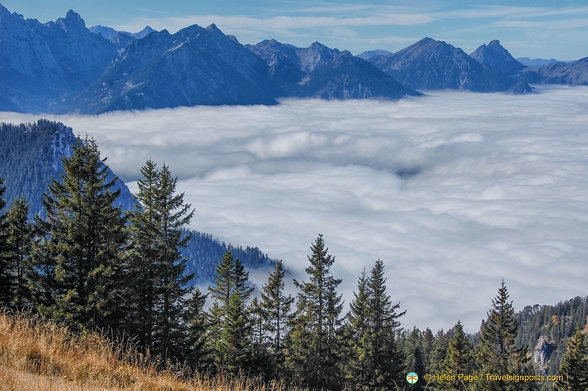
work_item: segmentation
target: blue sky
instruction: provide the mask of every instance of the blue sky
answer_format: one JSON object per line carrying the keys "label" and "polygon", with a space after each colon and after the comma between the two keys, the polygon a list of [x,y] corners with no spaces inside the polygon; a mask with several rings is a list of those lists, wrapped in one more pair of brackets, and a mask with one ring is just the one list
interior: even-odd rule
{"label": "blue sky", "polygon": [[301,46],[308,46],[315,40],[332,47],[349,50],[355,54],[374,49],[399,50],[426,36],[446,41],[469,52],[484,43],[497,38],[516,57],[522,56],[571,60],[588,57],[588,1],[573,0],[547,1],[542,0],[504,1],[476,0],[436,1],[428,0],[394,1],[272,1],[264,0],[207,2],[190,0],[160,1],[154,0],[108,0],[96,1],[62,0],[45,1],[3,0],[2,4],[10,10],[44,22],[63,16],[70,8],[79,13],[89,26],[100,24],[134,32],[148,24],[157,29],[167,28],[171,33],[194,23],[205,26],[213,22],[226,33],[235,35],[242,43],[254,43],[271,38]]}

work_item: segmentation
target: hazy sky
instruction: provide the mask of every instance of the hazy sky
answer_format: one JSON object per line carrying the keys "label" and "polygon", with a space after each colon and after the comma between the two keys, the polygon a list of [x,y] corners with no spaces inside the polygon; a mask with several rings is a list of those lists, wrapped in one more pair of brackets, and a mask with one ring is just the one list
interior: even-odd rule
{"label": "hazy sky", "polygon": [[365,1],[272,1],[265,0],[237,1],[204,1],[182,0],[167,1],[147,0],[115,0],[90,1],[68,0],[36,1],[28,0],[2,0],[2,4],[10,10],[44,22],[64,16],[68,9],[74,9],[85,19],[87,26],[100,24],[134,32],[141,30],[147,24],[157,29],[168,29],[171,33],[195,23],[204,26],[215,22],[225,33],[234,35],[243,43],[256,43],[264,39],[276,38],[280,41],[306,47],[314,41],[319,41],[331,47],[350,50],[355,54],[373,49],[399,50],[426,36],[446,41],[470,53],[482,44],[498,38],[515,57],[522,56],[574,60],[588,56],[588,4],[582,0],[520,0],[515,2],[502,0],[473,0],[437,1],[433,0]]}
{"label": "hazy sky", "polygon": [[[139,168],[148,158],[167,163],[180,179],[178,187],[197,210],[192,227],[236,244],[257,246],[272,257],[281,259],[297,278],[303,278],[310,245],[320,232],[336,259],[333,274],[343,280],[341,289],[348,304],[362,268],[369,269],[379,257],[386,263],[389,292],[407,313],[402,325],[448,329],[460,319],[469,331],[476,331],[504,277],[518,311],[526,305],[549,304],[587,294],[588,253],[588,87],[560,87],[541,88],[537,94],[520,95],[455,92],[431,92],[428,96],[392,102],[368,100],[352,101],[287,100],[276,106],[195,107],[134,112],[116,112],[95,116],[48,116],[72,127],[77,134],[94,136],[113,170],[131,181],[137,178]],[[36,115],[0,113],[1,122],[35,121]],[[398,171],[417,173],[411,177],[400,178]]]}

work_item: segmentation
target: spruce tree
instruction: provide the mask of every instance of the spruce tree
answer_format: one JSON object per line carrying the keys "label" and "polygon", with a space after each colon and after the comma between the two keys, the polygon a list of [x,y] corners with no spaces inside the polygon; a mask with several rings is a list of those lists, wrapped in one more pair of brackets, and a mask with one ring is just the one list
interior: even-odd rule
{"label": "spruce tree", "polygon": [[204,308],[206,300],[206,296],[199,289],[195,289],[187,302],[186,322],[188,327],[188,331],[186,359],[190,366],[201,372],[208,370],[212,364],[211,350],[207,340],[207,332],[209,325],[208,315]]}
{"label": "spruce tree", "polygon": [[373,267],[368,280],[368,284],[371,296],[369,304],[372,322],[372,328],[370,346],[372,353],[372,363],[373,378],[371,387],[375,389],[387,387],[387,384],[401,384],[404,379],[403,355],[395,339],[400,329],[400,322],[397,320],[407,312],[398,312],[400,307],[399,303],[392,304],[392,300],[386,291],[386,279],[384,273],[384,264],[382,260],[378,259]]}
{"label": "spruce tree", "polygon": [[10,267],[8,256],[8,235],[5,212],[4,208],[6,204],[4,197],[5,190],[4,179],[0,177],[0,306],[7,306],[11,303],[10,288],[12,277],[12,271]]}
{"label": "spruce tree", "polygon": [[32,250],[33,230],[33,226],[28,220],[28,214],[29,208],[28,203],[23,197],[15,199],[6,216],[7,238],[7,248],[6,259],[11,270],[10,293],[10,306],[19,309],[31,308],[32,304],[32,299],[28,283],[33,277],[33,270],[30,258]]}
{"label": "spruce tree", "polygon": [[335,290],[342,280],[334,278],[330,273],[330,269],[334,262],[334,258],[328,252],[321,234],[311,246],[312,255],[308,257],[310,264],[305,270],[311,281],[301,283],[294,280],[295,286],[299,289],[296,314],[292,324],[291,341],[287,357],[287,364],[292,374],[294,381],[314,389],[338,389],[340,381],[339,364],[339,348],[337,338],[338,329],[341,322],[340,313],[342,308],[341,297]]}
{"label": "spruce tree", "polygon": [[370,376],[372,372],[372,358],[370,352],[372,331],[371,326],[369,302],[370,294],[368,288],[368,281],[364,270],[359,279],[357,292],[354,292],[354,299],[350,304],[350,310],[346,318],[346,322],[344,332],[344,340],[346,343],[346,350],[345,371],[346,383],[354,390],[362,390],[370,387],[371,381]]}
{"label": "spruce tree", "polygon": [[[518,325],[514,317],[514,306],[508,301],[509,294],[503,279],[497,295],[492,301],[492,308],[488,313],[488,319],[483,323],[480,336],[480,347],[477,359],[482,373],[497,376],[529,374],[530,370],[525,348],[517,348],[515,340],[518,330]],[[537,386],[535,382],[510,382],[501,378],[497,380],[485,379],[479,382],[474,383],[477,389],[490,391],[495,390],[508,390],[533,389]]]}
{"label": "spruce tree", "polygon": [[[409,372],[415,372],[419,374],[425,373],[425,360],[422,345],[422,334],[420,330],[415,327],[408,335],[405,336],[403,343],[405,360],[404,365],[408,373]],[[425,385],[422,381],[419,381],[411,387],[411,390],[415,390],[422,391]]]}
{"label": "spruce tree", "polygon": [[184,203],[184,193],[176,194],[177,179],[165,164],[158,170],[155,163],[148,161],[141,170],[143,177],[139,182],[139,191],[136,197],[140,204],[130,215],[130,232],[134,247],[131,264],[134,273],[138,307],[135,312],[145,315],[147,323],[144,327],[136,326],[139,331],[139,341],[154,354],[159,355],[164,360],[170,359],[183,360],[186,351],[184,344],[188,332],[184,320],[186,316],[186,299],[192,290],[186,285],[194,276],[184,274],[187,260],[183,257],[181,252],[191,237],[183,229],[190,221],[194,213],[190,204]]}
{"label": "spruce tree", "polygon": [[221,331],[221,337],[217,344],[217,350],[219,366],[224,373],[231,377],[235,377],[241,373],[245,373],[250,363],[251,353],[251,325],[247,316],[246,311],[245,304],[236,290],[230,297],[226,312],[226,316],[223,327]]}
{"label": "spruce tree", "polygon": [[460,321],[456,325],[453,329],[453,336],[449,342],[449,345],[444,363],[444,368],[443,373],[449,377],[454,376],[456,380],[446,381],[439,382],[440,389],[445,390],[463,390],[467,389],[472,385],[458,378],[458,375],[471,375],[474,368],[474,362],[473,347],[465,335]]}
{"label": "spruce tree", "polygon": [[42,201],[46,211],[46,219],[37,218],[38,238],[33,247],[33,261],[40,270],[36,288],[39,312],[44,316],[58,320],[77,330],[94,329],[120,329],[127,298],[122,295],[126,277],[122,259],[123,250],[126,244],[124,229],[125,221],[120,208],[112,206],[121,190],[111,190],[118,178],[109,179],[109,170],[100,156],[95,140],[87,138],[83,141],[78,138],[72,156],[63,159],[64,171],[60,181],[52,180]]}
{"label": "spruce tree", "polygon": [[268,335],[269,341],[273,355],[280,363],[283,359],[283,355],[284,339],[287,333],[289,322],[291,318],[290,308],[294,300],[290,295],[285,295],[284,290],[285,285],[284,280],[286,272],[281,261],[277,261],[275,269],[269,276],[266,284],[264,285],[260,294],[262,306],[266,320],[264,329]]}
{"label": "spruce tree", "polygon": [[563,391],[584,390],[588,390],[588,344],[584,335],[578,328],[573,337],[569,338],[567,344],[567,350],[562,360],[558,374],[564,377],[562,380],[556,380],[555,389]]}
{"label": "spruce tree", "polygon": [[[252,362],[247,358],[251,350],[248,350],[251,339],[251,327],[250,320],[246,311],[246,304],[253,290],[248,285],[248,275],[239,259],[234,258],[228,249],[221,259],[216,269],[217,273],[215,287],[209,288],[213,301],[213,305],[210,311],[210,338],[213,348],[215,360],[218,370],[223,371],[230,375],[234,375],[246,369]],[[236,357],[229,357],[234,353]]]}
{"label": "spruce tree", "polygon": [[267,283],[263,285],[260,295],[260,317],[263,336],[264,340],[259,342],[265,345],[267,350],[270,354],[269,359],[267,375],[274,378],[282,378],[284,375],[284,359],[285,339],[288,332],[288,326],[291,319],[291,305],[294,300],[290,295],[285,295],[284,290],[284,280],[286,272],[281,261],[277,261],[274,271],[269,274]]}

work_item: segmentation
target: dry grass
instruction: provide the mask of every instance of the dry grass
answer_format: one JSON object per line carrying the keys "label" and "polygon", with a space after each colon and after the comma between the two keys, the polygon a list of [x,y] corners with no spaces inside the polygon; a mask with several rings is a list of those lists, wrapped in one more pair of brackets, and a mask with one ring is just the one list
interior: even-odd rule
{"label": "dry grass", "polygon": [[124,391],[128,390],[181,391],[185,390],[206,391],[281,391],[285,389],[278,384],[265,385],[254,380],[243,380],[233,381],[223,378],[196,378],[189,380],[182,379],[170,370],[158,370],[152,361],[130,349],[118,347],[95,333],[75,337],[64,328],[23,314],[10,315],[1,310],[0,315],[0,391],[49,391],[67,390],[78,391]]}

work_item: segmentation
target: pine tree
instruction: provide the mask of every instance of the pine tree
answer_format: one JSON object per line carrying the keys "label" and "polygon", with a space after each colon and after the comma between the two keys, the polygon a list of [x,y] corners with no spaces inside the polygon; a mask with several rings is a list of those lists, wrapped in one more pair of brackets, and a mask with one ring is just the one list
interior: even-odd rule
{"label": "pine tree", "polygon": [[132,264],[140,307],[136,308],[137,313],[146,315],[146,327],[139,326],[139,341],[154,354],[158,355],[164,360],[171,359],[182,360],[186,351],[184,343],[187,337],[186,325],[182,320],[186,318],[186,298],[192,290],[186,285],[194,276],[184,274],[187,259],[183,258],[181,251],[190,239],[190,235],[185,233],[183,227],[189,223],[194,213],[190,205],[184,202],[184,193],[176,194],[177,178],[173,177],[169,168],[164,164],[159,171],[153,161],[148,161],[142,169],[143,178],[139,182],[139,191],[136,197],[141,206],[132,212],[130,218],[130,230],[134,245]]}
{"label": "pine tree", "polygon": [[471,375],[474,368],[474,362],[473,347],[465,335],[461,322],[458,321],[453,330],[453,336],[449,342],[449,345],[444,363],[444,374],[455,377],[455,380],[449,381],[443,381],[439,383],[440,389],[445,390],[464,390],[470,388],[470,384],[458,378],[458,375]]}
{"label": "pine tree", "polygon": [[[228,249],[221,259],[216,269],[217,273],[215,286],[209,289],[214,302],[210,312],[211,323],[210,328],[210,337],[214,352],[215,360],[218,369],[230,375],[234,375],[245,369],[251,362],[246,359],[250,350],[246,350],[251,341],[251,326],[246,309],[246,304],[253,290],[248,285],[248,275],[239,259],[234,258]],[[234,353],[239,357],[229,357]]]}
{"label": "pine tree", "polygon": [[208,370],[212,364],[212,360],[210,347],[207,341],[207,332],[209,325],[208,315],[204,308],[206,300],[206,295],[202,294],[199,289],[195,289],[186,304],[187,305],[186,320],[188,328],[187,351],[185,355],[187,361],[191,367],[201,372]]}
{"label": "pine tree", "polygon": [[32,299],[28,283],[33,277],[33,270],[30,258],[32,250],[33,230],[33,226],[28,220],[28,213],[29,209],[28,202],[22,197],[14,200],[11,207],[6,215],[7,239],[7,250],[6,257],[12,276],[10,284],[10,305],[15,308],[23,309],[32,307]]}
{"label": "pine tree", "polygon": [[12,272],[10,268],[8,256],[8,233],[4,208],[6,204],[4,197],[5,190],[4,179],[0,177],[0,306],[6,306],[10,304],[11,300],[10,286],[12,278]]}
{"label": "pine tree", "polygon": [[353,389],[361,390],[369,387],[371,382],[370,379],[371,369],[370,343],[371,331],[369,300],[370,294],[368,288],[368,280],[363,270],[358,282],[358,290],[354,294],[354,299],[350,305],[350,310],[346,318],[346,322],[344,332],[344,340],[346,343],[346,352],[345,369],[346,383]]}
{"label": "pine tree", "polygon": [[[492,301],[492,308],[488,313],[488,319],[483,323],[480,338],[479,354],[477,358],[482,373],[498,376],[521,374],[530,371],[525,349],[517,348],[514,341],[518,331],[518,325],[515,321],[513,303],[508,301],[509,294],[503,279],[497,295]],[[475,383],[477,389],[489,390],[509,390],[535,388],[537,383],[531,382],[515,383],[500,379],[501,380],[487,380]]]}
{"label": "pine tree", "polygon": [[403,355],[396,341],[396,336],[400,329],[400,322],[397,320],[407,312],[398,312],[400,307],[399,303],[393,305],[391,298],[386,291],[386,279],[384,275],[384,263],[379,258],[372,269],[368,282],[371,297],[369,304],[372,321],[371,345],[373,378],[371,386],[373,389],[384,388],[391,384],[401,384],[404,379]]}
{"label": "pine tree", "polygon": [[132,249],[127,256],[130,266],[131,273],[130,284],[134,298],[131,302],[132,310],[128,312],[131,332],[137,339],[138,346],[143,349],[150,349],[153,345],[152,339],[155,326],[155,309],[157,286],[156,278],[160,267],[159,255],[158,224],[159,219],[156,207],[157,199],[157,191],[159,180],[156,164],[149,159],[141,169],[141,178],[137,180],[138,193],[134,195],[140,205],[128,214],[129,225],[128,230],[132,245]]}
{"label": "pine tree", "polygon": [[40,270],[37,288],[38,309],[41,315],[65,322],[69,326],[77,330],[92,329],[120,329],[127,298],[121,296],[126,277],[122,262],[122,255],[126,242],[124,230],[125,221],[120,208],[112,206],[121,190],[111,191],[118,178],[109,179],[109,170],[102,159],[94,140],[86,138],[83,142],[78,138],[77,143],[73,148],[73,156],[63,159],[64,171],[60,182],[54,179],[48,186],[48,193],[44,194],[43,203],[47,216],[45,220],[37,219],[39,234],[33,249],[33,261]]}
{"label": "pine tree", "polygon": [[[412,331],[407,335],[405,337],[403,342],[404,348],[405,361],[404,365],[408,372],[425,373],[425,363],[424,354],[422,346],[422,333],[415,326]],[[424,383],[419,381],[411,387],[411,390],[416,390],[421,391],[425,385]]]}
{"label": "pine tree", "polygon": [[283,363],[283,358],[284,339],[288,330],[288,325],[291,318],[290,308],[294,300],[290,295],[285,295],[284,290],[284,280],[286,272],[281,261],[277,261],[275,269],[269,276],[267,282],[263,287],[260,295],[262,308],[266,319],[264,329],[268,336],[268,343],[271,347],[272,353],[278,364]]}
{"label": "pine tree", "polygon": [[226,312],[226,316],[221,333],[221,337],[217,344],[217,349],[219,361],[219,366],[226,375],[233,377],[245,372],[250,363],[251,351],[251,325],[247,317],[245,304],[240,297],[238,292],[234,291],[230,298]]}
{"label": "pine tree", "polygon": [[569,338],[567,344],[567,350],[562,360],[558,374],[563,376],[563,380],[556,381],[555,388],[557,390],[565,391],[588,390],[588,345],[584,335],[578,328],[573,337]]}
{"label": "pine tree", "polygon": [[315,389],[337,389],[340,381],[337,334],[341,319],[339,318],[342,307],[341,296],[337,294],[336,289],[342,280],[334,278],[330,273],[330,269],[334,262],[334,258],[329,254],[321,234],[311,246],[312,255],[308,257],[311,265],[305,269],[311,281],[301,283],[295,280],[294,284],[299,290],[296,315],[292,325],[291,342],[287,357],[287,364],[296,382]]}

